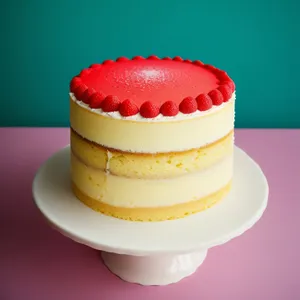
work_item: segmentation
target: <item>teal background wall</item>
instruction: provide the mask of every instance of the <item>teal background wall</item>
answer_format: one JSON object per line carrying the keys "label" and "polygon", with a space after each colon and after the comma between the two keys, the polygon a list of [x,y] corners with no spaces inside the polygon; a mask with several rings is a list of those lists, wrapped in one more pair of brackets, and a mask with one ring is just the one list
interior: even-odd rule
{"label": "teal background wall", "polygon": [[69,126],[68,88],[70,79],[86,66],[109,58],[114,59],[120,56],[150,55],[167,56],[179,55],[185,58],[198,59],[226,70],[235,81],[237,86],[236,127],[281,127],[300,128],[300,59],[300,22],[299,18],[300,0],[254,0],[248,1],[234,0],[194,1],[190,0],[112,1],[89,1],[63,0],[42,1],[34,0],[12,1],[1,1],[0,7],[1,21],[1,63],[0,126]]}

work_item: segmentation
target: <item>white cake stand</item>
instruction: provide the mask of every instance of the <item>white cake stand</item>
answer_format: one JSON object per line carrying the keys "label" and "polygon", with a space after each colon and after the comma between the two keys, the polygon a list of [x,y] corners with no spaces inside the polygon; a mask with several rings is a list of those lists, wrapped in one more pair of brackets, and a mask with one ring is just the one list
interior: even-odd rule
{"label": "white cake stand", "polygon": [[228,242],[232,238],[239,236],[255,224],[261,217],[267,205],[269,188],[267,181],[259,166],[244,152],[235,146],[234,153],[234,174],[232,191],[225,199],[208,210],[179,220],[149,223],[133,222],[121,220],[103,215],[88,208],[74,197],[71,190],[69,169],[70,165],[70,147],[68,146],[55,154],[43,164],[36,175],[33,184],[33,198],[38,208],[51,225],[64,235],[78,242],[102,251],[102,257],[105,264],[113,273],[126,281],[143,285],[165,285],[177,282],[195,272],[205,258],[209,248]]}

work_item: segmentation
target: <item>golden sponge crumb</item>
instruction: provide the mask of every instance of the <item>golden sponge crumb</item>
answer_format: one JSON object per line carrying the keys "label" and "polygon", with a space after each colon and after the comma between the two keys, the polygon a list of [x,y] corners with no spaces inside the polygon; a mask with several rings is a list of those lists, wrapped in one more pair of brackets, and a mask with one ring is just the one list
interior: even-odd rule
{"label": "golden sponge crumb", "polygon": [[143,178],[147,179],[168,178],[186,174],[195,171],[199,171],[212,165],[233,152],[234,139],[234,131],[230,132],[228,135],[217,141],[202,148],[189,150],[184,152],[168,153],[147,154],[124,152],[106,148],[91,142],[79,136],[75,131],[71,130],[71,145],[72,151],[82,162],[91,167],[107,170],[112,174],[119,176],[134,178]]}
{"label": "golden sponge crumb", "polygon": [[72,188],[75,195],[81,202],[95,211],[102,213],[109,216],[130,221],[148,222],[152,222],[170,220],[178,219],[198,212],[203,211],[211,207],[218,202],[224,198],[229,192],[231,188],[231,180],[229,183],[218,191],[201,199],[171,206],[165,207],[134,208],[118,207],[113,206],[92,198],[86,195],[78,189],[76,185],[72,182]]}

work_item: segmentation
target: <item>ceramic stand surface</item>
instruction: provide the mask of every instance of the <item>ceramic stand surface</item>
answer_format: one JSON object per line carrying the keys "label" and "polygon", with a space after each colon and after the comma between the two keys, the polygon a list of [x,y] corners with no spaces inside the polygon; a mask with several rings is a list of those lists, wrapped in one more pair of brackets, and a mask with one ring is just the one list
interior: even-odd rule
{"label": "ceramic stand surface", "polygon": [[136,256],[116,254],[114,253],[102,252],[102,257],[105,264],[110,270],[112,272],[122,279],[132,283],[138,283],[144,285],[165,285],[177,282],[186,277],[194,273],[204,260],[207,254],[207,250],[197,251],[197,252],[175,255],[170,254],[147,256]]}
{"label": "ceramic stand surface", "polygon": [[50,224],[61,233],[77,242],[84,244],[95,249],[102,250],[101,255],[105,264],[112,272],[125,281],[146,285],[165,285],[177,282],[194,273],[203,262],[209,248],[225,243],[242,234],[256,223],[262,215],[267,205],[268,195],[268,183],[261,169],[247,154],[236,146],[234,150],[234,173],[232,189],[228,196],[215,206],[205,211],[182,219],[160,222],[131,222],[109,217],[96,212],[82,204],[72,193],[70,182],[70,147],[67,146],[48,159],[40,168],[33,182],[33,198],[38,208]]}

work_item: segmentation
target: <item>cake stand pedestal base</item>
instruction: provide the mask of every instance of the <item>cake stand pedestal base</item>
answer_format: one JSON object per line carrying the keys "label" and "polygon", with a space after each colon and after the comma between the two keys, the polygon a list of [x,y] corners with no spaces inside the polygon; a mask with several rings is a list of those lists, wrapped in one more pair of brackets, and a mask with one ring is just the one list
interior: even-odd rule
{"label": "cake stand pedestal base", "polygon": [[207,254],[207,250],[204,250],[196,252],[179,255],[170,255],[142,256],[122,255],[113,253],[103,252],[101,255],[104,262],[110,271],[125,281],[133,283],[137,283],[143,285],[166,285],[180,281],[180,280],[193,274],[203,262]]}
{"label": "cake stand pedestal base", "polygon": [[202,212],[177,220],[158,222],[132,222],[109,217],[94,211],[83,204],[75,197],[71,189],[70,174],[70,147],[67,146],[48,159],[40,168],[33,181],[33,198],[36,205],[49,224],[65,236],[77,242],[101,251],[104,263],[112,272],[127,282],[137,283],[143,285],[165,285],[177,282],[194,273],[204,260],[209,248],[223,244],[240,235],[253,226],[262,216],[267,204],[269,190],[267,181],[260,167],[244,152],[236,146],[234,150],[234,173],[231,190],[227,197],[214,206]]}

